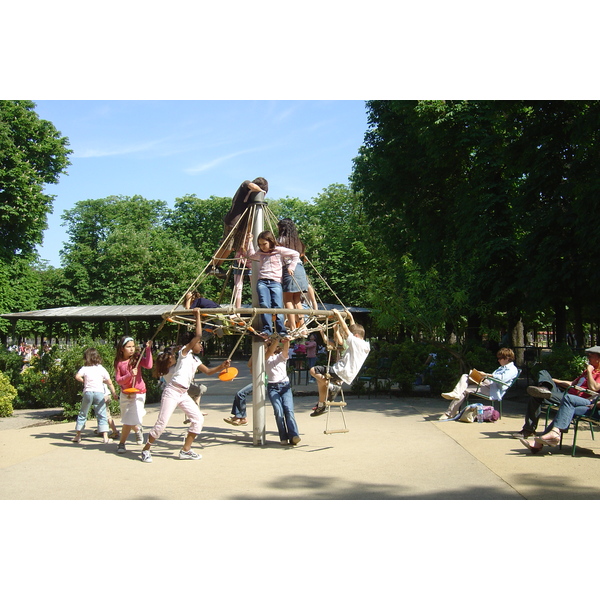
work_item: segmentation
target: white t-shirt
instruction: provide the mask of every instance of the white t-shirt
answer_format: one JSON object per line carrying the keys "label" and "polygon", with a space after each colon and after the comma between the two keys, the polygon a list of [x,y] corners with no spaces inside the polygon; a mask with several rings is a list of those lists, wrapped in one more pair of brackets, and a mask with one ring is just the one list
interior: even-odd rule
{"label": "white t-shirt", "polygon": [[181,349],[178,354],[178,359],[171,378],[171,382],[188,389],[193,381],[197,370],[201,363],[201,362],[190,350],[184,357]]}
{"label": "white t-shirt", "polygon": [[101,365],[93,365],[91,366],[85,366],[81,367],[77,374],[83,378],[84,387],[83,388],[83,392],[100,392],[104,394],[104,382],[110,381],[110,376],[106,369]]}
{"label": "white t-shirt", "polygon": [[268,358],[265,364],[265,368],[267,376],[268,383],[280,383],[286,381],[288,378],[286,364],[288,357],[282,352],[274,354]]}
{"label": "white t-shirt", "polygon": [[332,369],[339,378],[344,382],[350,385],[360,370],[366,359],[370,351],[370,344],[366,341],[350,333],[346,341],[347,346],[340,360],[333,365]]}

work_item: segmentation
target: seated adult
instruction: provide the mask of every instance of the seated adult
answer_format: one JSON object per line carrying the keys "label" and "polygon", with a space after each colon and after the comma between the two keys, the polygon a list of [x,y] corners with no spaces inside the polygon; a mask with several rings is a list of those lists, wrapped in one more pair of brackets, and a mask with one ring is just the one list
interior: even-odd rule
{"label": "seated adult", "polygon": [[[541,372],[538,386],[530,386],[527,391],[532,397],[529,401],[524,425],[522,431],[513,435],[519,438],[522,443],[534,453],[540,452],[544,445],[556,446],[560,443],[561,431],[566,431],[575,415],[585,415],[591,411],[591,406],[590,394],[585,391],[600,392],[600,345],[586,349],[588,365],[581,375],[571,382],[551,378],[546,370]],[[560,393],[560,403],[557,414],[542,435],[531,440],[526,439],[534,434],[541,411],[541,406],[544,398],[556,397]],[[574,389],[565,395],[563,391],[575,385],[584,390]]]}
{"label": "seated adult", "polygon": [[489,396],[491,400],[501,400],[509,384],[518,375],[518,370],[514,363],[515,356],[513,350],[508,348],[501,348],[496,355],[500,366],[491,374],[483,373],[487,377],[492,377],[501,381],[502,383],[486,379],[483,380],[479,386],[470,382],[468,374],[462,374],[454,389],[450,392],[440,394],[444,398],[451,401],[449,407],[438,420],[445,420],[454,418],[458,413],[462,404],[469,394],[478,391],[483,393]]}

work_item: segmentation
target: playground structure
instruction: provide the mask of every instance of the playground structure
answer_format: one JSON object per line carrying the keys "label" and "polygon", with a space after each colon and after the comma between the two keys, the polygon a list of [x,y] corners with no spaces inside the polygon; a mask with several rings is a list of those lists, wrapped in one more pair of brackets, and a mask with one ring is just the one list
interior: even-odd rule
{"label": "playground structure", "polygon": [[[221,330],[224,334],[240,336],[229,356],[231,358],[244,336],[249,333],[252,337],[252,405],[253,445],[264,445],[266,436],[266,387],[264,339],[257,334],[258,320],[264,314],[303,315],[302,337],[306,337],[314,332],[322,337],[327,347],[332,348],[328,342],[330,330],[337,324],[336,312],[328,310],[321,310],[309,305],[309,298],[303,295],[303,308],[261,308],[258,301],[257,288],[258,276],[257,269],[251,269],[252,308],[236,307],[234,300],[236,291],[234,287],[230,304],[219,308],[201,308],[203,325],[208,324]],[[247,228],[244,233],[251,232],[256,239],[261,232],[268,228],[276,231],[276,219],[268,209],[268,205],[264,200],[264,193],[260,192],[249,204],[243,216],[229,233],[204,269],[182,296],[172,310],[162,315],[162,322],[154,335],[153,339],[166,323],[174,323],[187,328],[194,323],[193,310],[180,307],[189,293],[195,291],[206,277],[211,276],[211,268],[215,256],[220,255],[232,236],[236,236],[238,226]],[[327,420],[325,433],[343,433],[348,431],[343,410],[346,404],[343,399],[336,403],[334,398],[327,402]],[[328,429],[330,406],[339,406],[344,423],[344,429]],[[349,313],[339,299],[335,296],[345,309],[339,313],[345,318],[350,318]],[[227,271],[223,290],[225,290],[232,268]],[[296,330],[290,333],[300,338],[300,332]],[[224,377],[231,379],[231,373],[223,373]],[[242,283],[244,279],[244,271],[246,267],[242,267]],[[331,348],[328,355],[331,362]],[[225,258],[226,261],[235,259]],[[269,225],[265,227],[265,220]]]}

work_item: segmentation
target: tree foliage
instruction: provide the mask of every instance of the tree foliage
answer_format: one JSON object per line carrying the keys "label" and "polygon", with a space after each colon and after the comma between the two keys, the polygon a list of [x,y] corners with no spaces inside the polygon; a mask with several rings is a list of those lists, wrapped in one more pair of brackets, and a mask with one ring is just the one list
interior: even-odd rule
{"label": "tree foliage", "polygon": [[600,102],[455,101],[369,101],[369,127],[354,166],[353,187],[361,192],[365,211],[376,235],[396,260],[396,283],[407,284],[406,259],[425,274],[434,269],[440,276],[438,291],[446,290],[445,298],[453,313],[462,313],[469,319],[500,311],[515,319],[523,312],[533,313],[543,309],[585,305],[583,289],[574,273],[591,265],[586,243],[597,229],[598,217],[590,211],[598,191]]}
{"label": "tree foliage", "polygon": [[68,157],[72,150],[67,150],[68,140],[60,134],[50,122],[39,118],[34,111],[35,105],[32,101],[0,100],[0,235],[2,242],[0,249],[0,259],[6,261],[18,255],[27,255],[33,253],[36,245],[41,243],[47,224],[47,214],[52,211],[53,196],[44,193],[44,185],[57,183],[60,174],[65,172],[69,162]]}

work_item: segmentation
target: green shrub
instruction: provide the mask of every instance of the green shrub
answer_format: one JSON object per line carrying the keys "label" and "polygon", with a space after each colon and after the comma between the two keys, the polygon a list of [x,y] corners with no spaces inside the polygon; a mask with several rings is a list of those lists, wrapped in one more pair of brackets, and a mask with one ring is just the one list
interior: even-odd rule
{"label": "green shrub", "polygon": [[18,379],[24,364],[23,357],[16,352],[8,351],[4,346],[0,346],[0,371],[4,373],[9,379],[13,386],[14,386]]}
{"label": "green shrub", "polygon": [[532,367],[532,374],[536,382],[540,370],[547,370],[553,378],[571,381],[578,377],[586,367],[587,363],[586,357],[576,352],[566,343],[558,343],[553,346],[551,352],[542,354],[540,361]]}
{"label": "green shrub", "polygon": [[9,378],[4,373],[0,372],[0,417],[10,417],[13,413],[13,403],[17,396],[17,392],[10,382]]}

